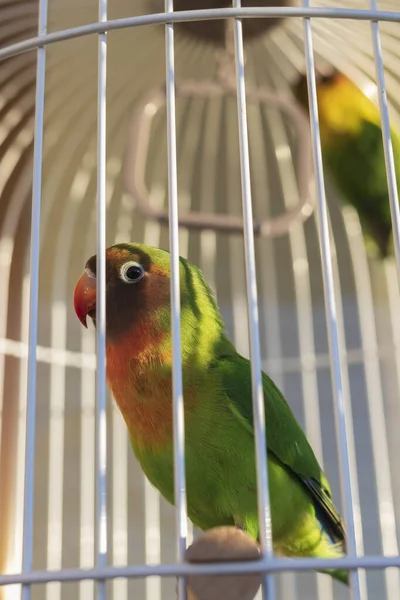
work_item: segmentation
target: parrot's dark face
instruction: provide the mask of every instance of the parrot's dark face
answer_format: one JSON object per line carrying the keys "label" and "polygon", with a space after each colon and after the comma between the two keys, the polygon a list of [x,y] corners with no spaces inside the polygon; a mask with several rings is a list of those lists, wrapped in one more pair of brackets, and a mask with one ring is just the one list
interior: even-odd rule
{"label": "parrot's dark face", "polygon": [[[106,250],[106,311],[107,343],[112,343],[118,340],[125,334],[146,321],[149,316],[156,313],[159,308],[169,304],[170,288],[169,268],[167,261],[157,261],[143,250],[140,245],[128,244],[118,244]],[[87,317],[91,318],[96,326],[96,254],[86,262],[85,269],[76,285],[74,293],[74,305],[75,311],[82,324],[87,328]]]}
{"label": "parrot's dark face", "polygon": [[[297,81],[293,84],[292,90],[296,98],[302,107],[308,111],[308,97],[307,78],[305,74],[301,74]],[[327,74],[316,72],[316,82],[318,93],[323,89],[331,88],[335,86],[343,75],[335,69],[328,73]]]}

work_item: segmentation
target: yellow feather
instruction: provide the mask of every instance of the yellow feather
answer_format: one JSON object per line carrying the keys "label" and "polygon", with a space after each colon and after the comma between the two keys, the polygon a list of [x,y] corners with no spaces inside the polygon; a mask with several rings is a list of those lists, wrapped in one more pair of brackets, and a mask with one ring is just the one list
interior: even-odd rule
{"label": "yellow feather", "polygon": [[380,125],[379,112],[375,104],[350,80],[342,74],[339,74],[331,84],[319,84],[317,93],[321,136],[324,142],[329,143],[329,139],[342,134],[356,136],[360,131],[363,125],[363,121],[367,120],[376,124]]}

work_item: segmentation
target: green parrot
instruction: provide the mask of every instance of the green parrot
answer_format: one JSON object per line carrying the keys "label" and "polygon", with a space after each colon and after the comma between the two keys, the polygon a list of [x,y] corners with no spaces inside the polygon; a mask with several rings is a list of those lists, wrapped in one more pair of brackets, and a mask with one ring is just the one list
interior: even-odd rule
{"label": "green parrot", "polygon": [[[185,437],[188,516],[197,527],[204,530],[223,525],[239,526],[257,540],[259,531],[258,521],[250,362],[239,354],[227,337],[223,321],[214,297],[200,270],[180,257],[182,368],[185,415]],[[108,384],[128,428],[134,453],[148,479],[170,503],[174,503],[171,324],[170,285],[170,257],[167,251],[135,243],[121,243],[106,249],[106,373]],[[280,555],[339,558],[347,551],[343,523],[332,501],[330,486],[303,432],[282,394],[270,378],[263,373],[269,481],[274,549]],[[74,290],[75,313],[86,328],[88,315],[96,326],[96,255],[88,260]],[[336,570],[329,574],[348,584],[348,571]]]}
{"label": "green parrot", "polygon": [[[335,70],[328,75],[317,74],[317,96],[323,161],[328,173],[342,195],[344,201],[352,205],[358,212],[366,244],[371,254],[383,259],[393,252],[392,228],[379,109],[362,91],[358,86],[342,73]],[[292,90],[297,100],[308,113],[308,105],[307,80],[305,75],[301,75],[298,81],[293,85]],[[391,129],[395,167],[398,185],[400,185],[400,140],[396,133]]]}

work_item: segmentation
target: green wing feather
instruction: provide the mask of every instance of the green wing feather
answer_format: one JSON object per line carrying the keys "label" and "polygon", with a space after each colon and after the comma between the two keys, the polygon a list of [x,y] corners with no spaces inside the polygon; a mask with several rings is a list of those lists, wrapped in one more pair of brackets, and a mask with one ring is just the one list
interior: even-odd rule
{"label": "green wing feather", "polygon": [[[345,534],[341,518],[332,502],[330,486],[303,431],[299,425],[281,392],[270,378],[263,373],[263,382],[268,452],[273,455],[279,462],[297,478],[308,491],[320,520],[334,542],[345,543]],[[185,267],[190,270],[190,277],[186,276],[186,285],[190,284],[192,295],[203,309],[207,308],[207,316],[211,317],[219,332],[213,344],[212,360],[208,369],[217,371],[220,383],[228,400],[228,408],[245,429],[253,436],[253,411],[251,397],[251,371],[250,362],[239,354],[223,332],[223,323],[212,293],[199,269],[181,260]],[[196,310],[200,314],[199,307],[196,303]],[[210,309],[213,314],[209,314]]]}
{"label": "green wing feather", "polygon": [[[308,490],[312,498],[318,515],[333,541],[345,545],[345,530],[340,516],[332,502],[330,486],[303,431],[297,422],[288,404],[280,391],[269,377],[263,373],[264,402],[266,419],[266,431],[268,452],[273,454]],[[222,375],[224,388],[231,402],[229,406],[232,413],[253,433],[253,408],[248,394],[242,391],[251,388],[251,371],[249,361],[238,354],[219,356],[215,364]],[[239,380],[242,386],[236,385]]]}
{"label": "green wing feather", "polygon": [[346,554],[346,535],[342,519],[333,504],[330,493],[325,486],[312,478],[310,479],[301,479],[311,493],[316,505],[318,516],[324,524],[327,531],[334,542],[343,544],[343,550]]}
{"label": "green wing feather", "polygon": [[[330,138],[331,142],[324,144],[323,149],[324,158],[332,178],[338,189],[342,192],[344,199],[355,207],[359,214],[361,221],[372,236],[380,249],[382,256],[387,254],[392,229],[389,199],[381,127],[372,121],[364,120],[360,131],[357,135],[343,134],[338,134]],[[400,143],[396,133],[392,131],[393,152],[397,177],[400,185]]]}

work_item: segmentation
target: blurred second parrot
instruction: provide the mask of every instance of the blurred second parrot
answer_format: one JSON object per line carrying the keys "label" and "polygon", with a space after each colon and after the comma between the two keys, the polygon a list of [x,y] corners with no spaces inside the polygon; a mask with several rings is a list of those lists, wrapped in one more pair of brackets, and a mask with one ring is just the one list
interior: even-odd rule
{"label": "blurred second parrot", "polygon": [[[364,236],[369,253],[383,259],[392,253],[392,228],[382,134],[379,109],[350,78],[334,69],[329,75],[317,74],[317,95],[321,142],[324,167],[343,198],[344,202],[351,204],[358,212]],[[302,74],[292,89],[294,94],[299,103],[308,111],[307,78]],[[398,185],[400,178],[400,140],[392,128],[391,132],[396,173]]]}

